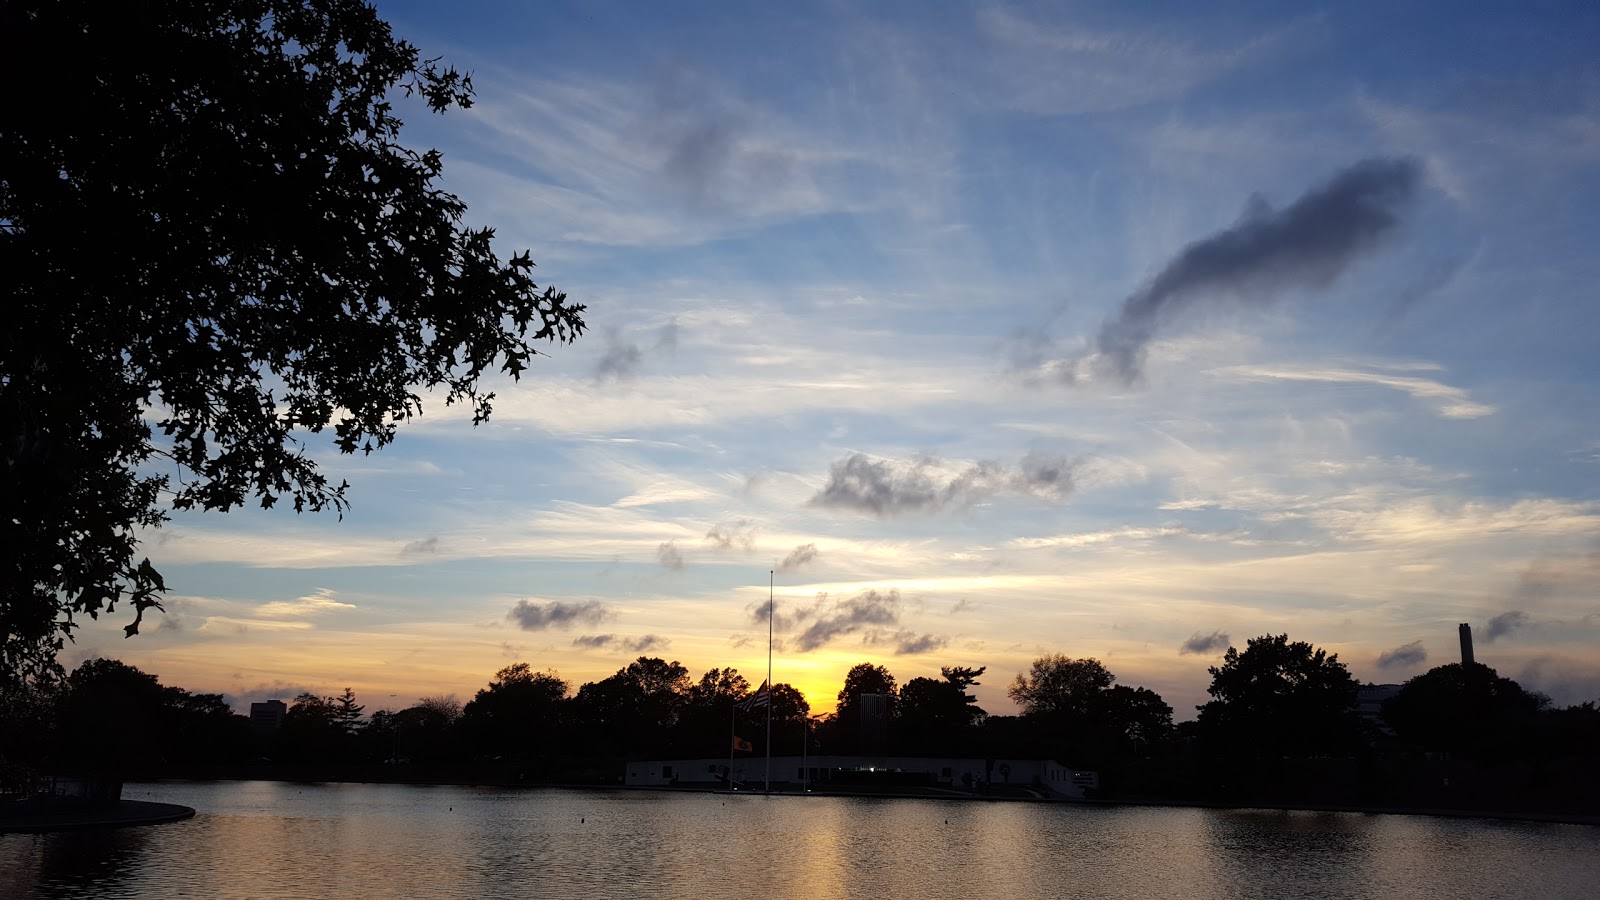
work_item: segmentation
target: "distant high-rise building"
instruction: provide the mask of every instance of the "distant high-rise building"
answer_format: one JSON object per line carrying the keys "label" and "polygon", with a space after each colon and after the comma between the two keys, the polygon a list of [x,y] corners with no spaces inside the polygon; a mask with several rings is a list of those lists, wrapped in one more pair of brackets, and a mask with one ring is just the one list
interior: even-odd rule
{"label": "distant high-rise building", "polygon": [[253,702],[250,706],[250,719],[252,727],[261,732],[275,732],[280,728],[286,715],[287,707],[283,701],[274,699],[263,702]]}
{"label": "distant high-rise building", "polygon": [[889,712],[889,698],[882,694],[861,694],[859,698],[860,722],[860,752],[864,755],[873,755],[885,753]]}
{"label": "distant high-rise building", "polygon": [[1471,665],[1475,663],[1470,624],[1466,623],[1461,623],[1458,628],[1460,641],[1461,659],[1463,665]]}

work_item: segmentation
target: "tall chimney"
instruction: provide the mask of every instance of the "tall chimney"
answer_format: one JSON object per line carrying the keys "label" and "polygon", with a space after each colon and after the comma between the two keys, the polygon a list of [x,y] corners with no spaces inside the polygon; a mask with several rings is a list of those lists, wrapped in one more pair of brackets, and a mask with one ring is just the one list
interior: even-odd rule
{"label": "tall chimney", "polygon": [[1462,663],[1465,667],[1475,663],[1470,624],[1466,623],[1461,623],[1458,630],[1459,634]]}

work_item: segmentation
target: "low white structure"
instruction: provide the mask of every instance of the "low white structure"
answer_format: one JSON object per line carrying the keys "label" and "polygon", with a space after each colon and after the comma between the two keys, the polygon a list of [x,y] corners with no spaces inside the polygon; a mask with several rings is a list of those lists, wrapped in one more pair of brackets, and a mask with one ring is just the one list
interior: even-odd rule
{"label": "low white structure", "polygon": [[[1072,769],[1050,760],[817,755],[807,757],[778,755],[771,759],[771,783],[787,791],[799,790],[802,783],[819,792],[834,787],[945,788],[961,792],[977,790],[986,785],[1028,788],[1043,796],[1059,799],[1085,799],[1085,791],[1098,786],[1097,773]],[[646,787],[687,786],[721,787],[731,782],[734,788],[762,790],[767,772],[767,759],[747,756],[732,760],[710,758],[628,762],[624,777],[625,785]]]}

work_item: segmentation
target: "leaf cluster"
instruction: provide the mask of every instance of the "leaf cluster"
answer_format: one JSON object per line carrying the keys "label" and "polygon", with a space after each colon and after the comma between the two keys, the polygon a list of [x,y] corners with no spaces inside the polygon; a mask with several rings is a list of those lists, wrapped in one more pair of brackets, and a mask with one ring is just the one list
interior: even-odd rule
{"label": "leaf cluster", "polygon": [[495,394],[482,384],[487,375],[521,376],[544,341],[569,341],[584,331],[583,307],[534,282],[527,252],[500,260],[491,229],[466,227],[464,203],[437,185],[443,157],[402,145],[397,104],[418,102],[434,112],[471,105],[471,78],[420,55],[361,0],[176,0],[161,4],[18,0],[0,6],[5,81],[16,86],[0,124],[0,293],[9,322],[0,337],[0,474],[8,508],[0,519],[5,575],[0,590],[0,667],[10,673],[49,665],[77,614],[97,615],[125,602],[136,612],[129,635],[166,587],[154,567],[136,560],[140,534],[166,520],[168,509],[230,510],[243,504],[343,511],[347,485],[330,483],[308,452],[307,437],[328,431],[342,453],[370,452],[392,442],[399,424],[422,412],[425,395],[470,406],[475,424],[488,419]]}

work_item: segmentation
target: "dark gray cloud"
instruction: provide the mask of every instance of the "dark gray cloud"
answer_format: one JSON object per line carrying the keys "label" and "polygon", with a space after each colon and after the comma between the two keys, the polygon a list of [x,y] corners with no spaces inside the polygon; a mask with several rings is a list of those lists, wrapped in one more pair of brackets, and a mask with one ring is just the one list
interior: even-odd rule
{"label": "dark gray cloud", "polygon": [[658,329],[653,349],[658,352],[671,353],[677,349],[680,327],[676,320],[671,320]]}
{"label": "dark gray cloud", "polygon": [[1205,655],[1225,650],[1231,645],[1229,634],[1217,631],[1208,634],[1196,633],[1182,643],[1180,650],[1180,655]]}
{"label": "dark gray cloud", "polygon": [[764,625],[768,623],[769,609],[772,613],[772,625],[775,630],[783,632],[799,626],[802,622],[815,619],[829,606],[829,596],[825,591],[817,595],[814,601],[808,606],[791,605],[789,610],[785,610],[783,601],[771,599],[747,608],[751,624]]}
{"label": "dark gray cloud", "polygon": [[602,334],[604,348],[596,364],[594,375],[596,381],[625,381],[633,378],[650,353],[669,354],[676,350],[680,328],[675,321],[671,321],[657,330],[655,339],[648,353],[637,341],[625,339],[617,328],[606,329]]}
{"label": "dark gray cloud", "polygon": [[625,638],[612,634],[602,634],[600,635],[585,635],[575,638],[572,643],[574,646],[586,649],[600,649],[608,647],[616,647],[632,653],[640,653],[664,648],[670,645],[670,640],[653,634],[649,634],[634,638]]}
{"label": "dark gray cloud", "polygon": [[1268,301],[1281,291],[1294,288],[1326,289],[1357,259],[1377,248],[1400,222],[1398,210],[1412,197],[1422,179],[1422,165],[1414,158],[1371,158],[1354,164],[1277,212],[1260,197],[1254,197],[1241,220],[1231,227],[1188,245],[1142,289],[1125,300],[1118,315],[1103,326],[1095,343],[1103,361],[1123,382],[1132,383],[1139,379],[1148,345],[1173,318],[1189,309],[1218,300]]}
{"label": "dark gray cloud", "polygon": [[768,600],[749,609],[751,623],[766,625],[770,619],[773,630],[786,631],[791,625],[790,619],[778,611],[778,604],[776,600]]}
{"label": "dark gray cloud", "polygon": [[1065,499],[1075,489],[1075,471],[1079,463],[1060,456],[1029,452],[1020,462],[1013,482],[1019,490],[1053,499]]}
{"label": "dark gray cloud", "polygon": [[622,340],[615,331],[604,332],[605,347],[596,365],[594,378],[598,381],[614,380],[621,381],[631,378],[635,373],[644,356],[643,352],[636,344]]}
{"label": "dark gray cloud", "polygon": [[410,542],[404,545],[401,551],[403,555],[424,554],[433,554],[437,552],[439,547],[439,540],[437,536]]}
{"label": "dark gray cloud", "polygon": [[682,571],[685,567],[685,561],[682,553],[676,546],[675,541],[668,541],[660,544],[657,551],[657,560],[664,568],[670,571]]}
{"label": "dark gray cloud", "polygon": [[1406,318],[1423,300],[1449,287],[1473,257],[1458,257],[1439,261],[1423,271],[1402,289],[1387,314],[1379,330],[1391,329]]}
{"label": "dark gray cloud", "polygon": [[1537,657],[1525,665],[1516,675],[1514,680],[1528,690],[1540,692],[1551,698],[1555,706],[1564,707],[1591,701],[1600,696],[1600,666],[1592,662],[1550,657]]}
{"label": "dark gray cloud", "polygon": [[1535,605],[1553,596],[1576,598],[1593,595],[1595,585],[1600,584],[1600,549],[1586,554],[1552,554],[1535,559],[1521,574],[1511,603],[1516,606]]}
{"label": "dark gray cloud", "polygon": [[1527,613],[1519,610],[1513,610],[1496,615],[1489,621],[1485,638],[1486,642],[1492,643],[1499,638],[1507,636],[1524,627],[1531,618]]}
{"label": "dark gray cloud", "polygon": [[930,634],[923,634],[919,635],[908,629],[902,629],[893,635],[894,655],[914,655],[927,653],[942,649],[948,645],[949,639],[945,636]]}
{"label": "dark gray cloud", "polygon": [[941,491],[921,468],[897,469],[885,461],[874,460],[861,453],[854,453],[832,465],[828,482],[810,501],[810,505],[848,509],[883,516],[934,509],[943,505]]}
{"label": "dark gray cloud", "polygon": [[806,565],[813,561],[820,554],[814,543],[808,543],[797,547],[786,556],[778,566],[778,571],[790,571]]}
{"label": "dark gray cloud", "polygon": [[892,589],[886,592],[870,590],[846,600],[837,601],[823,611],[796,639],[796,648],[801,652],[807,652],[820,648],[836,638],[855,633],[874,626],[892,626],[898,624],[901,604],[901,598],[897,590]]}
{"label": "dark gray cloud", "polygon": [[739,519],[734,522],[715,525],[705,534],[704,541],[720,550],[741,549],[748,552],[755,550],[755,524],[747,519]]}
{"label": "dark gray cloud", "polygon": [[645,135],[652,145],[663,151],[659,182],[678,194],[690,207],[701,210],[725,209],[748,202],[753,191],[774,191],[795,179],[799,159],[792,149],[759,139],[748,117],[708,88],[709,83],[688,69],[666,72],[659,80],[655,114]]}
{"label": "dark gray cloud", "polygon": [[508,618],[518,624],[523,630],[538,631],[554,628],[566,628],[575,623],[598,624],[611,617],[609,610],[600,601],[588,601],[577,603],[554,601],[540,603],[521,599],[508,614]]}
{"label": "dark gray cloud", "polygon": [[1414,641],[1381,653],[1377,660],[1378,668],[1410,668],[1424,663],[1427,659],[1428,654],[1420,641]]}
{"label": "dark gray cloud", "polygon": [[1005,492],[1022,493],[1053,500],[1063,500],[1074,489],[1073,472],[1077,464],[1062,458],[1029,453],[1014,470],[989,462],[970,463],[953,472],[936,458],[927,457],[906,461],[875,459],[861,453],[854,453],[832,464],[827,483],[809,501],[809,505],[854,511],[886,518],[905,514],[932,513],[950,506],[966,506]]}

